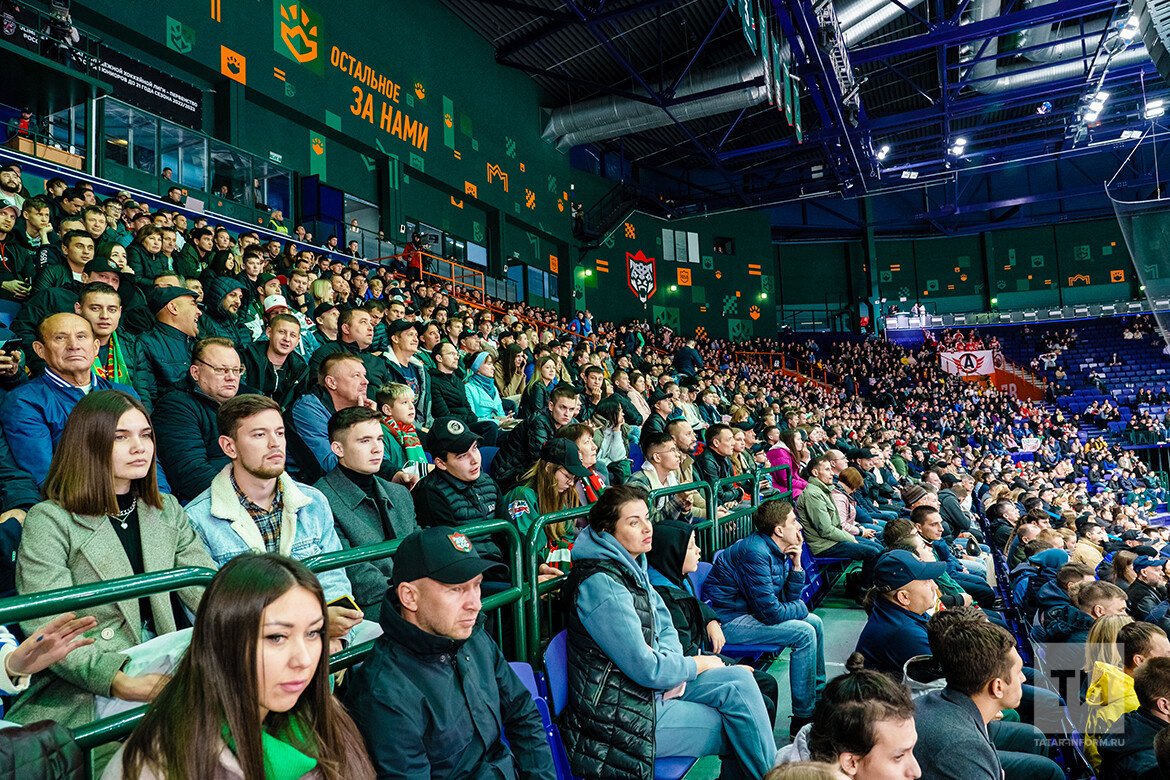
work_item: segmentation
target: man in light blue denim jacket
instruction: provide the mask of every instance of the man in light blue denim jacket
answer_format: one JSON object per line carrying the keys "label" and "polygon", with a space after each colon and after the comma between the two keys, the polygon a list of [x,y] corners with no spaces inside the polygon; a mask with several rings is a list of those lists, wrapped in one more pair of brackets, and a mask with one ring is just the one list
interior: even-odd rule
{"label": "man in light blue denim jacket", "polygon": [[[342,549],[327,500],[319,490],[292,480],[285,472],[285,447],[284,424],[278,404],[266,396],[242,394],[220,405],[217,414],[220,445],[231,461],[213,480],[211,486],[185,507],[193,526],[217,565],[248,552],[275,552],[299,560]],[[327,603],[351,594],[351,588],[343,568],[319,574]],[[361,620],[362,612],[331,605],[329,625],[332,639],[338,639]]]}

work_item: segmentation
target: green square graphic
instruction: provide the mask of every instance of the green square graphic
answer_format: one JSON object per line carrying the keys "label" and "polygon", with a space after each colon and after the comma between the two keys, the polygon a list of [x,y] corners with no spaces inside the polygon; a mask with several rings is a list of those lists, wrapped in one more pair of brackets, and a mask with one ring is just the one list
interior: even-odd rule
{"label": "green square graphic", "polygon": [[322,17],[314,10],[295,0],[288,0],[287,6],[284,0],[273,0],[274,51],[287,59],[303,65],[318,75],[323,74],[324,64],[328,56],[328,48],[323,44],[322,25]]}
{"label": "green square graphic", "polygon": [[705,287],[698,285],[693,285],[689,288],[691,291],[692,303],[699,304],[706,304],[707,301],[705,291]]}
{"label": "green square graphic", "polygon": [[180,21],[168,16],[166,22],[166,43],[169,48],[181,54],[189,53],[193,48],[196,38],[195,30]]}
{"label": "green square graphic", "polygon": [[1045,259],[1043,255],[1031,255],[1031,268],[1040,268],[1044,267],[1045,263]]}

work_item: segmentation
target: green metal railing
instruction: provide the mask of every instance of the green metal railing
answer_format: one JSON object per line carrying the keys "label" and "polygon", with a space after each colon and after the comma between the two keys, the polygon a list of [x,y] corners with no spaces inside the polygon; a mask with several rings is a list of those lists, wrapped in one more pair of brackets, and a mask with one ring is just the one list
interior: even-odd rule
{"label": "green metal railing", "polygon": [[[589,513],[588,505],[539,517],[523,538],[510,520],[488,520],[461,528],[471,539],[492,536],[504,538],[510,578],[506,588],[483,597],[483,611],[509,614],[508,633],[502,620],[496,621],[497,639],[501,647],[509,646],[513,657],[539,664],[543,634],[548,636],[558,619],[563,619],[563,606],[556,597],[566,580],[562,576],[539,582],[538,568],[546,559],[547,541],[546,528],[561,522],[575,522]],[[186,567],[0,600],[0,624],[10,624],[86,608],[209,584],[217,572],[208,568]],[[716,552],[751,532],[750,518],[756,507],[766,501],[788,498],[791,490],[760,492],[759,482],[780,471],[789,477],[781,482],[791,486],[788,466],[776,466],[720,480],[714,486],[700,481],[650,491],[650,501],[682,492],[698,491],[706,500],[707,518],[693,524],[705,559],[711,560]],[[129,735],[148,707],[144,706],[74,729],[74,738],[85,751]],[[391,557],[402,541],[396,540],[319,555],[303,561],[315,574]],[[750,481],[749,500],[727,516],[716,518],[718,489]],[[348,647],[330,657],[330,670],[339,671],[361,662],[375,645],[371,640]]]}

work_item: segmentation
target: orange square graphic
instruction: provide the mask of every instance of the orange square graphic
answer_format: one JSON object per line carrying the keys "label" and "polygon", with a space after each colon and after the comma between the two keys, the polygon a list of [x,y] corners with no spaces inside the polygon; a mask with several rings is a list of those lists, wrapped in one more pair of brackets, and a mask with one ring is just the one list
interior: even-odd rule
{"label": "orange square graphic", "polygon": [[241,84],[246,85],[246,69],[247,61],[245,56],[225,46],[221,45],[221,73],[225,76]]}
{"label": "orange square graphic", "polygon": [[1110,270],[1110,281],[1113,283],[1121,283],[1126,281],[1125,272],[1123,269]]}
{"label": "orange square graphic", "polygon": [[555,255],[549,255],[549,265],[551,273],[559,273],[559,258]]}
{"label": "orange square graphic", "polygon": [[692,284],[691,268],[679,267],[677,269],[677,284],[680,286],[691,286]]}

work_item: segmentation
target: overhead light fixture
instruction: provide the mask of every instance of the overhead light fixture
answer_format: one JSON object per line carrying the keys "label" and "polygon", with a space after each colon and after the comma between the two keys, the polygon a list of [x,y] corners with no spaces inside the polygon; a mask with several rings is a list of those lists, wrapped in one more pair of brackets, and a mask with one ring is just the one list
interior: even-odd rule
{"label": "overhead light fixture", "polygon": [[1053,108],[1053,104],[1049,101],[1046,100],[1036,107],[1036,114],[1041,115],[1045,115],[1049,113]]}
{"label": "overhead light fixture", "polygon": [[1099,112],[1091,111],[1085,114],[1084,114],[1083,118],[1086,123],[1093,123],[1097,121],[1099,116]]}
{"label": "overhead light fixture", "polygon": [[1089,103],[1088,110],[1092,113],[1099,113],[1103,110],[1104,106],[1104,102],[1100,100],[1094,100]]}
{"label": "overhead light fixture", "polygon": [[890,151],[890,145],[884,145],[879,148],[876,156],[879,161],[886,159]]}
{"label": "overhead light fixture", "polygon": [[1142,135],[1142,131],[1132,130],[1126,130],[1121,133],[1120,138],[1122,141],[1139,139]]}
{"label": "overhead light fixture", "polygon": [[1136,15],[1130,17],[1121,29],[1120,32],[1120,37],[1126,41],[1131,41],[1138,35],[1139,20]]}
{"label": "overhead light fixture", "polygon": [[919,173],[916,171],[907,170],[901,172],[901,178],[908,180],[914,180],[919,177]]}
{"label": "overhead light fixture", "polygon": [[1148,120],[1164,116],[1166,112],[1165,107],[1160,105],[1158,106],[1153,106],[1147,105],[1144,114],[1144,118]]}
{"label": "overhead light fixture", "polygon": [[1105,102],[1110,96],[1110,92],[1103,90],[1099,90],[1095,96],[1095,100]]}
{"label": "overhead light fixture", "polygon": [[955,139],[954,144],[957,147],[962,148],[966,146],[968,142],[965,137],[959,137]]}

